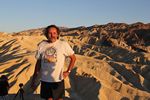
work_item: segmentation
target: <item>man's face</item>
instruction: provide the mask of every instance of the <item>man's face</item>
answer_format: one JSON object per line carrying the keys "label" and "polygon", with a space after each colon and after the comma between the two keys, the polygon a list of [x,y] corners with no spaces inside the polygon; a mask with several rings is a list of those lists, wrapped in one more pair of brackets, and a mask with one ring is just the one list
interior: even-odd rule
{"label": "man's face", "polygon": [[57,39],[58,36],[57,29],[52,27],[52,29],[51,27],[48,31],[48,35],[49,39],[54,40],[52,39]]}

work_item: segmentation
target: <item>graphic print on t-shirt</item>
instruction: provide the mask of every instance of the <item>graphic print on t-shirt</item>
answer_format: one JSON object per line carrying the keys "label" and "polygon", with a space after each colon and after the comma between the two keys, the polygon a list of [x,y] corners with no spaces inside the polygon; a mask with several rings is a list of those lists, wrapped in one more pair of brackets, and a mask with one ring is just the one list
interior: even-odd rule
{"label": "graphic print on t-shirt", "polygon": [[45,52],[44,58],[44,62],[49,63],[56,63],[57,61],[57,56],[56,49],[54,47],[50,47],[46,49]]}

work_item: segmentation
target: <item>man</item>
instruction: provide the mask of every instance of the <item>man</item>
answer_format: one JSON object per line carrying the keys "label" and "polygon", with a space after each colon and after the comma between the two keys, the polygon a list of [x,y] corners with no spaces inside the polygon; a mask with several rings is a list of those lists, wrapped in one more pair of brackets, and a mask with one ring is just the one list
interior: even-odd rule
{"label": "man", "polygon": [[[36,76],[38,75],[39,71],[41,71],[41,89],[40,93],[41,97],[47,100],[62,100],[62,98],[64,94],[64,78],[66,78],[70,73],[74,65],[76,58],[74,54],[74,52],[67,42],[59,40],[59,37],[60,31],[58,27],[54,25],[50,25],[45,29],[45,33],[44,35],[46,36],[47,40],[45,40],[39,43],[37,52],[36,56],[37,60],[35,67],[35,70],[33,76],[32,82],[32,86],[34,87],[35,81]],[[70,57],[71,60],[67,70],[63,72],[63,68],[65,59],[66,56]]]}

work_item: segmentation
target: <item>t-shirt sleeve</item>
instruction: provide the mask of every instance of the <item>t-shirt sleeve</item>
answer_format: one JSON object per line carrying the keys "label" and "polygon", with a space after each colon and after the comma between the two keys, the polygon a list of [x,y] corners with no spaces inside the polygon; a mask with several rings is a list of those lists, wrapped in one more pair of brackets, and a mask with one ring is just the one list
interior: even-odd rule
{"label": "t-shirt sleeve", "polygon": [[41,59],[41,54],[40,49],[40,45],[38,45],[35,55],[35,58],[38,59],[36,60]]}
{"label": "t-shirt sleeve", "polygon": [[64,44],[64,54],[65,56],[69,56],[73,54],[74,54],[74,52],[70,45],[66,42]]}
{"label": "t-shirt sleeve", "polygon": [[36,59],[40,59],[40,53],[37,49],[35,56]]}

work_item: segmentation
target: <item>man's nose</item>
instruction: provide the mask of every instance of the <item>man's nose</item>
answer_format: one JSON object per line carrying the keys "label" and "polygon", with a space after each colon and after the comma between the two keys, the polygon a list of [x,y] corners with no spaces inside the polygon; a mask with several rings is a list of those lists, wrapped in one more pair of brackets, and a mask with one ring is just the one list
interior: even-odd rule
{"label": "man's nose", "polygon": [[52,36],[54,36],[53,32],[51,35]]}

